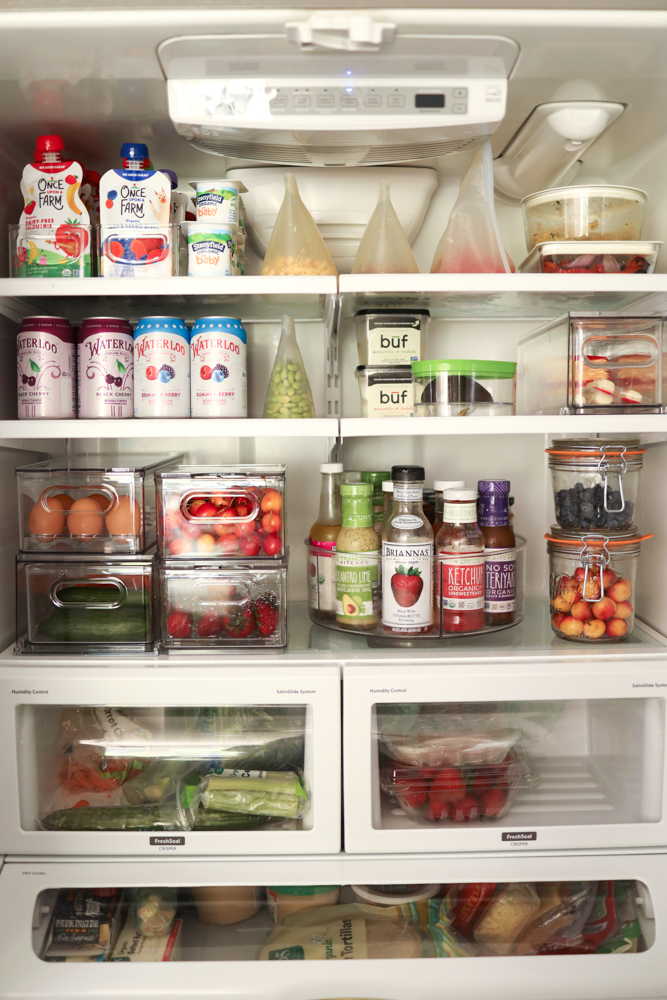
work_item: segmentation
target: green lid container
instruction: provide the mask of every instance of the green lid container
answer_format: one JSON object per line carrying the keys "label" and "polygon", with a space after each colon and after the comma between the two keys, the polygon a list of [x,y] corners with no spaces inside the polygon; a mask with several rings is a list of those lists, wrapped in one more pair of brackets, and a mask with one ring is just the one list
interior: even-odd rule
{"label": "green lid container", "polygon": [[447,359],[445,360],[429,360],[412,362],[412,372],[414,378],[431,378],[442,373],[453,375],[466,375],[481,378],[496,378],[501,379],[514,378],[516,371],[516,363],[484,360],[456,359]]}

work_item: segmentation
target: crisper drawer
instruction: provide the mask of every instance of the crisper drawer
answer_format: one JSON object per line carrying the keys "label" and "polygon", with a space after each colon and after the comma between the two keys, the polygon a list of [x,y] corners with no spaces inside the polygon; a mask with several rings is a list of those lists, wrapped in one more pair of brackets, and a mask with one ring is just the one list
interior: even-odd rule
{"label": "crisper drawer", "polygon": [[340,745],[340,672],[338,666],[292,665],[281,661],[279,668],[244,663],[237,667],[199,667],[192,662],[180,670],[134,666],[106,668],[91,666],[85,673],[61,667],[33,668],[29,674],[11,667],[0,670],[0,730],[3,734],[3,766],[0,781],[0,843],[7,852],[58,855],[208,855],[307,854],[339,851],[341,834]]}
{"label": "crisper drawer", "polygon": [[553,665],[504,663],[501,674],[493,664],[437,664],[417,662],[399,666],[344,666],[344,768],[345,850],[354,853],[467,851],[647,847],[667,844],[665,768],[665,700],[667,669],[659,663],[617,663],[602,657],[595,661],[572,659]]}
{"label": "crisper drawer", "polygon": [[[0,995],[15,999],[140,997],[144,1000],[205,997],[215,1000],[317,1000],[334,997],[432,1000],[446,988],[447,995],[484,1000],[503,983],[511,984],[512,1000],[626,1000],[667,996],[663,959],[667,921],[667,854],[609,855],[403,859],[399,858],[245,859],[133,863],[118,861],[53,863],[43,859],[9,860],[0,875]],[[318,960],[329,960],[325,975]],[[454,956],[463,961],[441,963]]]}

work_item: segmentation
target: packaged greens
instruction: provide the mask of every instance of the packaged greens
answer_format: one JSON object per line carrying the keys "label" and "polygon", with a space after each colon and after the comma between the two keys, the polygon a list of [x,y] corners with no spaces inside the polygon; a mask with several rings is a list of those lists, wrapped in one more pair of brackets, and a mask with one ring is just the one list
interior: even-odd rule
{"label": "packaged greens", "polygon": [[282,332],[266,395],[263,414],[264,418],[288,419],[293,418],[315,418],[315,412],[312,394],[296,338],[294,320],[285,314],[282,319]]}
{"label": "packaged greens", "polygon": [[261,272],[262,275],[337,275],[337,271],[330,254],[314,220],[300,198],[296,180],[293,174],[285,173],[285,195],[270,238]]}
{"label": "packaged greens", "polygon": [[289,818],[301,818],[309,809],[309,796],[303,773],[292,771],[272,772],[217,768],[209,772],[204,781],[202,793],[202,804],[206,810]]}
{"label": "packaged greens", "polygon": [[146,937],[162,937],[168,934],[171,929],[177,911],[178,892],[177,888],[135,888],[130,891],[137,928],[140,934]]}
{"label": "packaged greens", "polygon": [[369,273],[419,273],[419,269],[389,196],[390,187],[388,181],[380,181],[378,201],[360,242],[352,269],[352,274]]}

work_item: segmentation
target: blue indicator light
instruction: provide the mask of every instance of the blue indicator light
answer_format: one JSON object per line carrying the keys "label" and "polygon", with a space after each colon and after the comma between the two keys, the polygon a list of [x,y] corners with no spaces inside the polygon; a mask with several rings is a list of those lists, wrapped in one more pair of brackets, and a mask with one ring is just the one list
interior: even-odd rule
{"label": "blue indicator light", "polygon": [[352,71],[351,70],[347,70],[345,74],[349,76],[352,75]]}
{"label": "blue indicator light", "polygon": [[346,93],[353,93],[353,88],[351,87],[346,87],[345,90]]}

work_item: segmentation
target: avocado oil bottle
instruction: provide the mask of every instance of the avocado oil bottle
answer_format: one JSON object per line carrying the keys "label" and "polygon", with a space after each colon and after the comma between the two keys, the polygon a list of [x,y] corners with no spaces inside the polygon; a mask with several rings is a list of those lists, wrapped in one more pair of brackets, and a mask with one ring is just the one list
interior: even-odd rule
{"label": "avocado oil bottle", "polygon": [[368,630],[377,627],[380,621],[379,581],[380,565],[380,540],[373,526],[372,495],[372,485],[364,483],[341,484],[342,510],[342,527],[336,539],[336,621],[350,629]]}

